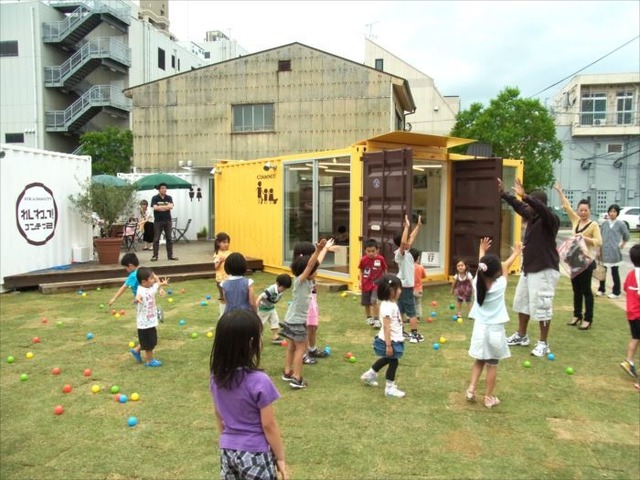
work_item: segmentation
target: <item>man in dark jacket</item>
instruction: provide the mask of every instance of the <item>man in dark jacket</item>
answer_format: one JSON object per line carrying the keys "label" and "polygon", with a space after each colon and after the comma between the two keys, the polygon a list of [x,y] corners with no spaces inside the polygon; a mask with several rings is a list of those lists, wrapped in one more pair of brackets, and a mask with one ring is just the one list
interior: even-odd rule
{"label": "man in dark jacket", "polygon": [[504,192],[502,180],[498,178],[498,190],[501,196],[526,223],[522,255],[522,273],[516,288],[513,305],[513,309],[518,313],[519,326],[517,331],[507,339],[509,346],[528,346],[530,341],[526,331],[530,319],[538,322],[540,327],[540,337],[531,354],[537,357],[543,357],[551,352],[547,341],[552,315],[552,307],[555,290],[559,277],[559,257],[556,246],[556,239],[559,227],[559,219],[547,205],[547,196],[542,190],[535,190],[526,195],[521,181],[517,178],[513,190],[522,200],[518,200],[512,193]]}

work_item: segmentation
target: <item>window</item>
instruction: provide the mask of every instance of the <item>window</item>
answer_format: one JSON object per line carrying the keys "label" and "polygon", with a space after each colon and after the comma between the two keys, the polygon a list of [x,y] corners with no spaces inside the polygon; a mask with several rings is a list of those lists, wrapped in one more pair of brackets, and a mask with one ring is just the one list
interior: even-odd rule
{"label": "window", "polygon": [[174,69],[176,68],[176,59],[175,55],[172,55],[171,58],[171,68]]}
{"label": "window", "polygon": [[204,53],[204,58],[206,59],[210,59],[210,53],[211,52],[207,51],[205,52]]}
{"label": "window", "polygon": [[178,65],[177,63],[178,67],[177,70],[180,71],[181,71],[181,65],[179,57],[178,60]]}
{"label": "window", "polygon": [[616,93],[616,107],[617,117],[616,121],[618,125],[628,125],[633,123],[633,91],[621,91]]}
{"label": "window", "polygon": [[581,106],[581,125],[585,126],[590,125],[602,125],[606,124],[606,105],[607,101],[605,93],[585,93],[582,95]]}
{"label": "window", "polygon": [[291,61],[289,60],[279,60],[278,63],[278,72],[291,71]]}
{"label": "window", "polygon": [[24,143],[24,134],[22,133],[6,133],[5,136],[5,143]]}
{"label": "window", "polygon": [[381,58],[377,58],[379,59],[375,59],[375,66],[374,68],[379,71],[383,71],[384,69],[383,64],[384,66],[384,60]]}
{"label": "window", "polygon": [[233,111],[233,132],[249,132],[270,131],[274,131],[274,113],[273,104],[256,104],[252,105],[235,105],[232,107]]}
{"label": "window", "polygon": [[159,48],[158,49],[158,68],[164,70],[165,70],[165,52],[163,49]]}
{"label": "window", "polygon": [[0,57],[18,56],[18,41],[0,41]]}
{"label": "window", "polygon": [[623,144],[619,143],[614,143],[616,144],[607,144],[607,153],[622,153],[623,151]]}

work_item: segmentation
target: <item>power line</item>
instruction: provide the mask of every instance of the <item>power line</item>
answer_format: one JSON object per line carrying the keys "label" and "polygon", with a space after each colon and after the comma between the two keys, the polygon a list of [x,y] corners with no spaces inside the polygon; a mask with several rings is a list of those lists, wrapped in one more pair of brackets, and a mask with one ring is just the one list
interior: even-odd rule
{"label": "power line", "polygon": [[617,51],[636,40],[640,37],[640,34],[630,40],[589,64],[575,72],[562,79],[529,97],[534,97],[554,87],[577,74],[593,65],[607,57]]}

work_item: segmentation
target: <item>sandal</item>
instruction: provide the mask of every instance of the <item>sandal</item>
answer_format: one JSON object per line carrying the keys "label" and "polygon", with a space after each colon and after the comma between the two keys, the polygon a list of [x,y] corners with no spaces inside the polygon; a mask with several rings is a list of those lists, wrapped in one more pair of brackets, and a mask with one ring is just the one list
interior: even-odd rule
{"label": "sandal", "polygon": [[568,322],[567,325],[572,326],[577,326],[577,325],[581,320],[581,319],[577,317],[573,317],[571,321],[572,322]]}
{"label": "sandal", "polygon": [[491,396],[485,396],[484,401],[485,407],[491,409],[495,406],[499,405],[501,403],[499,399],[497,397]]}
{"label": "sandal", "polygon": [[590,322],[583,320],[581,325],[577,328],[580,330],[589,330],[591,327],[591,322]]}
{"label": "sandal", "polygon": [[475,391],[473,390],[468,389],[465,394],[465,399],[469,402],[474,402],[475,400]]}

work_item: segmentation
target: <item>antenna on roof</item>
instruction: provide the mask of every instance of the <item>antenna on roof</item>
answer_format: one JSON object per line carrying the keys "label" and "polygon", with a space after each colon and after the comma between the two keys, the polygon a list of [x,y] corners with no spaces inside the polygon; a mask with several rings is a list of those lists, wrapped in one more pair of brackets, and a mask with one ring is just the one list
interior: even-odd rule
{"label": "antenna on roof", "polygon": [[379,23],[379,21],[374,21],[376,22],[369,23],[364,26],[367,28],[367,32],[366,37],[370,39],[376,39],[378,35],[374,35],[372,32],[373,30],[373,26],[377,23]]}

